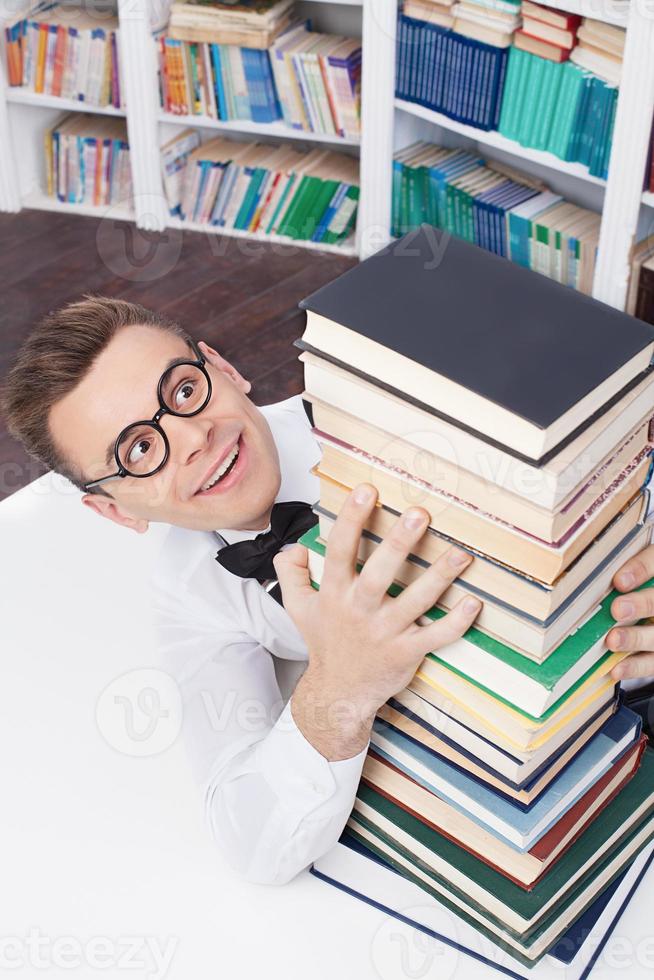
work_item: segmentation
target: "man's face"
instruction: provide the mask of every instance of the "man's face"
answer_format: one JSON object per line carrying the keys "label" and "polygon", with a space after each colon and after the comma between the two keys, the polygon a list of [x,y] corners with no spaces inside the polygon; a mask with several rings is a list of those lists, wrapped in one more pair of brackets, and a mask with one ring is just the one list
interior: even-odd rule
{"label": "man's face", "polygon": [[[94,494],[85,495],[82,501],[104,516],[142,532],[150,521],[159,521],[193,529],[246,528],[260,529],[268,524],[270,510],[280,485],[279,461],[275,443],[265,418],[246,396],[250,386],[227,361],[205,348],[206,367],[212,382],[212,397],[200,414],[185,418],[165,414],[159,421],[170,443],[170,455],[162,471],[146,478],[126,477],[103,484],[114,500]],[[123,428],[131,423],[152,418],[158,408],[157,384],[171,358],[196,358],[183,339],[166,331],[146,326],[131,326],[118,331],[76,388],[53,406],[49,419],[52,436],[65,457],[78,466],[89,481],[114,473],[118,469],[113,455],[108,467],[104,455]],[[236,446],[239,455],[227,473],[208,491],[201,490]]]}

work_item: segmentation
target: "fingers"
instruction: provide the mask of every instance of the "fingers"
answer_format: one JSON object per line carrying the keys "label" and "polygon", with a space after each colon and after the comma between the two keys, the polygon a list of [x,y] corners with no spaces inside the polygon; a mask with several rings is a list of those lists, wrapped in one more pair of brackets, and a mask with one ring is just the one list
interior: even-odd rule
{"label": "fingers", "polygon": [[609,649],[614,652],[627,652],[654,651],[654,626],[645,624],[636,626],[612,628],[606,636],[606,643]]}
{"label": "fingers", "polygon": [[411,638],[412,643],[416,653],[424,657],[428,652],[436,652],[442,647],[460,638],[472,625],[481,608],[482,602],[473,596],[468,596],[463,599],[443,617],[427,626],[416,626]]}
{"label": "fingers", "polygon": [[409,553],[414,549],[426,530],[429,519],[429,513],[422,508],[409,508],[396,522],[391,530],[366,561],[360,573],[356,586],[357,594],[365,605],[379,605],[390,586],[399,575],[401,569]]}
{"label": "fingers", "polygon": [[460,548],[452,547],[397,596],[393,601],[393,614],[401,618],[406,625],[416,620],[435,604],[442,594],[471,562],[472,556]]}
{"label": "fingers", "polygon": [[654,652],[643,652],[641,653],[635,653],[628,657],[614,668],[611,672],[612,678],[617,681],[626,679],[647,677],[654,676]]}
{"label": "fingers", "polygon": [[650,588],[616,598],[611,605],[611,616],[618,622],[636,621],[654,615],[654,589]]}
{"label": "fingers", "polygon": [[284,607],[292,616],[305,605],[305,600],[316,594],[311,584],[308,566],[308,553],[306,547],[296,544],[279,552],[272,559],[281,589],[284,602]]}
{"label": "fingers", "polygon": [[654,575],[654,545],[650,545],[637,555],[626,562],[614,577],[613,583],[616,589],[623,591],[631,590],[641,585]]}
{"label": "fingers", "polygon": [[356,561],[362,530],[374,507],[377,497],[377,490],[371,484],[363,483],[356,486],[346,499],[330,532],[326,548],[326,558],[321,587],[328,594],[330,590],[341,591],[350,586],[356,573]]}

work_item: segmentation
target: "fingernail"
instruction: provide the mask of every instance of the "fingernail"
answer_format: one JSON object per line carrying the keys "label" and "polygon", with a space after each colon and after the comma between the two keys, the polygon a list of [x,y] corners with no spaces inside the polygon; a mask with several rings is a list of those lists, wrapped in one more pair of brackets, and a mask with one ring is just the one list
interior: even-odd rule
{"label": "fingernail", "polygon": [[454,567],[461,567],[468,563],[471,559],[471,556],[466,552],[460,549],[452,549],[448,555],[448,563]]}
{"label": "fingernail", "polygon": [[611,647],[615,650],[619,650],[625,643],[627,638],[624,630],[617,630],[612,632],[611,639]]}
{"label": "fingernail", "polygon": [[474,597],[470,596],[464,600],[463,606],[464,612],[470,614],[478,612],[481,607],[481,601]]}
{"label": "fingernail", "polygon": [[630,572],[621,573],[618,577],[618,582],[621,588],[629,589],[635,586],[636,582],[634,574]]}
{"label": "fingernail", "polygon": [[402,519],[403,526],[408,530],[416,530],[426,522],[425,514],[419,510],[413,509],[406,512]]}
{"label": "fingernail", "polygon": [[628,601],[622,601],[618,603],[617,607],[619,618],[630,618],[634,616],[636,611],[633,603]]}
{"label": "fingernail", "polygon": [[373,495],[372,489],[368,486],[359,486],[354,493],[354,499],[357,504],[362,505],[369,503]]}

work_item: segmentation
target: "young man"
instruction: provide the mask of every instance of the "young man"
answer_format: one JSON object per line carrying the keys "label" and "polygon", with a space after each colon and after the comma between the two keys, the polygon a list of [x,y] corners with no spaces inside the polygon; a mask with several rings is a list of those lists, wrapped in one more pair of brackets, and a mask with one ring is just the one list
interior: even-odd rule
{"label": "young man", "polygon": [[[467,552],[453,547],[394,600],[386,591],[428,526],[429,514],[420,508],[409,508],[358,575],[354,565],[361,532],[377,500],[373,486],[362,483],[349,495],[330,536],[323,581],[319,593],[310,586],[305,548],[291,543],[315,520],[309,508],[319,497],[318,480],[310,471],[321,455],[299,396],[259,409],[249,400],[250,383],[216,351],[202,342],[197,346],[180,327],[134,304],[99,297],[85,299],[48,316],[25,341],[6,383],[5,410],[11,432],[40,460],[78,485],[85,505],[125,529],[144,534],[152,520],[171,524],[155,575],[154,590],[163,665],[174,675],[183,693],[185,735],[211,830],[230,861],[244,875],[257,882],[284,883],[335,844],[352,807],[376,709],[408,683],[425,654],[461,636],[474,620],[481,604],[470,596],[430,627],[415,623],[471,560]],[[615,581],[619,589],[631,590],[654,573],[654,547],[626,563]],[[654,626],[611,630],[608,645],[634,651],[654,651]],[[654,614],[654,589],[616,599],[612,612],[617,620]],[[641,652],[615,671],[622,676],[654,675],[654,652]],[[286,705],[275,673],[280,661],[294,661],[296,685]]]}

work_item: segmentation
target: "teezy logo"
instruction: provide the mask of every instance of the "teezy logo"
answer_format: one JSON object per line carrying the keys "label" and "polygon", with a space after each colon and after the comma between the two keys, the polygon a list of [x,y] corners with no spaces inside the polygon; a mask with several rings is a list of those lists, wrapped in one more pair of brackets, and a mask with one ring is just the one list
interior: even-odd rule
{"label": "teezy logo", "polygon": [[175,680],[166,672],[153,668],[145,668],[130,671],[113,680],[100,695],[96,707],[96,719],[99,730],[107,743],[117,751],[127,755],[142,757],[154,755],[164,751],[172,745],[181,730],[183,712],[181,695]]}

